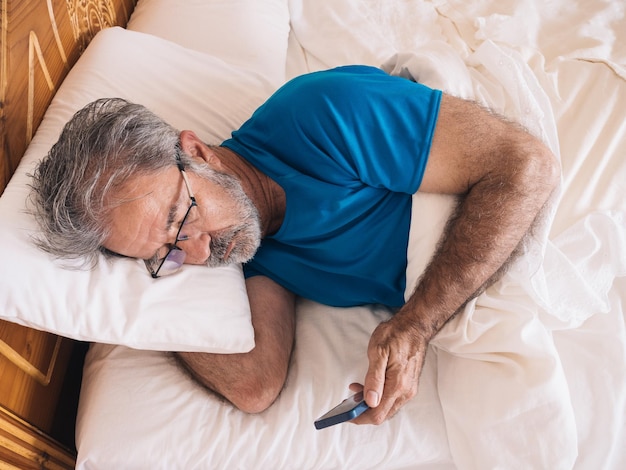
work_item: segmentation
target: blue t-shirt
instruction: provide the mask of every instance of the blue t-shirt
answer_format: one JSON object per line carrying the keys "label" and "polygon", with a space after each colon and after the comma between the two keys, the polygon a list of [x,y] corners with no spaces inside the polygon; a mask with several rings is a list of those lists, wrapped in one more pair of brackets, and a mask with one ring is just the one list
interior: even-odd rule
{"label": "blue t-shirt", "polygon": [[244,266],[246,276],[265,275],[296,294],[328,305],[349,306],[376,303],[397,307],[403,305],[412,196],[420,185],[428,157],[438,114],[441,92],[402,78],[393,77],[376,68],[363,66],[347,66],[300,76],[285,84],[242,125],[223,145],[240,155],[277,182],[286,193],[286,213],[279,232],[265,238],[253,259]]}

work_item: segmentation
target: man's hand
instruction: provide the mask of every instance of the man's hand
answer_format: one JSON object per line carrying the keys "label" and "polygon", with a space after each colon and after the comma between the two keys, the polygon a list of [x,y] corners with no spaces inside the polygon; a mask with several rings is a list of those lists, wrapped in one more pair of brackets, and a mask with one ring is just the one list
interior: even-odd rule
{"label": "man's hand", "polygon": [[[374,331],[370,339],[368,348],[369,368],[365,378],[364,395],[367,403],[371,409],[352,421],[358,424],[380,424],[392,416],[409,400],[417,393],[418,379],[424,362],[428,341],[410,318],[404,316],[401,311],[390,320],[379,325]],[[353,390],[358,391],[358,387],[354,386]]]}

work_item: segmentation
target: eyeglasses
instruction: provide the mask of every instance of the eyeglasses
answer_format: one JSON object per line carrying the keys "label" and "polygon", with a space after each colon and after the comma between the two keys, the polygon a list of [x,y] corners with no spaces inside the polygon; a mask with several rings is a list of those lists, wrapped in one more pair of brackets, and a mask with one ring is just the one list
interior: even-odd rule
{"label": "eyeglasses", "polygon": [[179,227],[174,243],[169,249],[165,257],[159,260],[157,259],[145,260],[146,266],[152,277],[156,278],[168,275],[173,274],[180,270],[186,257],[186,253],[178,246],[178,242],[186,240],[186,237],[181,238],[180,234],[193,207],[197,207],[197,203],[192,190],[182,162],[178,153],[176,156],[177,165],[182,176],[191,201],[190,205],[185,214]]}

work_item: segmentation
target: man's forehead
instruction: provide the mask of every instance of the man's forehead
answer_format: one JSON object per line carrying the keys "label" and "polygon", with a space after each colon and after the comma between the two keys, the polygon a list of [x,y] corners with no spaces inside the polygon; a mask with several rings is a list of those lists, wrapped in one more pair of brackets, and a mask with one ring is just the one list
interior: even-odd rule
{"label": "man's forehead", "polygon": [[139,205],[143,203],[162,203],[169,211],[169,206],[176,201],[174,200],[180,192],[178,188],[179,170],[174,166],[157,172],[145,173],[130,176],[116,189],[109,192],[106,203],[109,208],[114,209],[117,207]]}
{"label": "man's forehead", "polygon": [[172,171],[161,172],[149,175],[143,175],[130,178],[127,182],[116,194],[112,194],[109,201],[109,228],[110,234],[105,243],[105,248],[123,255],[145,259],[150,258],[159,247],[167,241],[170,219],[174,217],[180,202],[180,183],[176,177],[178,173],[177,167],[172,167]]}

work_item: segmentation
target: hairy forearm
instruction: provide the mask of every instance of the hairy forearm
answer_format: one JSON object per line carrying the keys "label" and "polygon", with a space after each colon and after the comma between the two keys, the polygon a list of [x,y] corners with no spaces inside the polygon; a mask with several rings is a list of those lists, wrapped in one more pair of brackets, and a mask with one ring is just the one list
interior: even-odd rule
{"label": "hairy forearm", "polygon": [[[539,157],[526,168],[503,168],[500,172],[489,173],[473,185],[460,201],[458,207],[451,217],[438,248],[411,297],[399,313],[400,320],[408,320],[426,340],[431,339],[456,312],[498,278],[515,254],[522,240],[532,226],[554,187],[555,181],[550,155]],[[544,166],[542,159],[549,160]]]}

